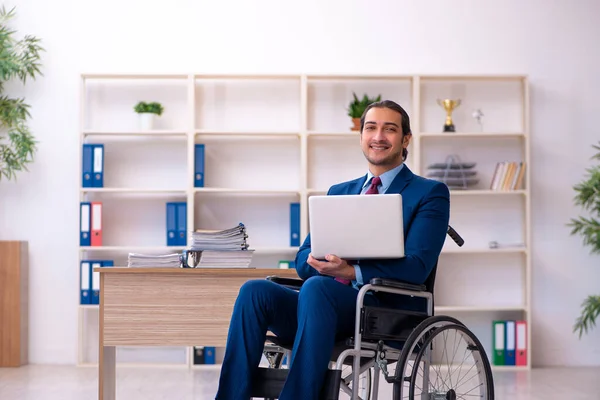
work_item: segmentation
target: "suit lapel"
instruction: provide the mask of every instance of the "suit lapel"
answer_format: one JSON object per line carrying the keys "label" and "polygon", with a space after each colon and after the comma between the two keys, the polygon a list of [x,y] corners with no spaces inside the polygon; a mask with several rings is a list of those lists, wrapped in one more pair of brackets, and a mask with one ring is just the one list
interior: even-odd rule
{"label": "suit lapel", "polygon": [[[406,165],[404,166],[395,178],[386,193],[402,193],[402,192],[410,182],[413,179],[414,175]],[[409,222],[412,216],[413,208],[412,203],[403,197],[403,225],[404,233],[406,236]]]}
{"label": "suit lapel", "polygon": [[386,193],[402,193],[402,192],[412,179],[414,175],[407,165],[405,164],[401,170],[394,179],[391,184]]}
{"label": "suit lapel", "polygon": [[367,178],[367,174],[364,175],[364,176],[353,181],[348,187],[348,194],[355,194],[357,195],[361,193],[362,189],[363,186]]}

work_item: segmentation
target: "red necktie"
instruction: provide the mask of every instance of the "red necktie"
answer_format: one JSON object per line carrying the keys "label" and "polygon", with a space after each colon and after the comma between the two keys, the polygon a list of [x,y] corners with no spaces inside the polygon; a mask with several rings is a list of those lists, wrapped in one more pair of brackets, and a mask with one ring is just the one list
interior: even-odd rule
{"label": "red necktie", "polygon": [[[377,186],[381,183],[381,179],[378,177],[374,177],[372,180],[371,184],[367,191],[366,190],[365,194],[378,194],[378,191]],[[341,283],[346,285],[350,285],[351,281],[346,279],[336,277],[335,280]]]}
{"label": "red necktie", "polygon": [[374,177],[369,188],[365,193],[366,194],[378,194],[378,191],[377,186],[381,184],[381,179],[378,177]]}

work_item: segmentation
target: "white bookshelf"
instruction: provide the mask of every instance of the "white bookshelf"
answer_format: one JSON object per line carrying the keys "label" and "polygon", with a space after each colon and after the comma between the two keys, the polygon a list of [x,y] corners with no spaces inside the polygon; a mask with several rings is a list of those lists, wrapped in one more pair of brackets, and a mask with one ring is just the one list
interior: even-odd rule
{"label": "white bookshelf", "polygon": [[[516,319],[528,321],[528,363],[531,359],[531,261],[529,95],[526,76],[326,75],[112,74],[82,74],[80,143],[103,143],[105,147],[104,188],[83,188],[80,181],[79,201],[103,201],[103,247],[79,247],[79,259],[113,259],[116,265],[125,265],[128,252],[162,253],[181,250],[185,247],[167,247],[165,236],[165,202],[186,200],[188,229],[221,229],[243,221],[248,228],[250,246],[256,249],[253,266],[277,269],[279,260],[293,260],[298,248],[289,246],[289,203],[301,203],[301,240],[308,234],[308,196],[324,194],[332,184],[362,176],[368,168],[359,146],[359,133],[351,131],[346,108],[353,92],[395,100],[409,112],[413,134],[407,165],[415,174],[426,175],[428,164],[444,161],[445,155],[458,154],[464,162],[475,162],[479,183],[470,190],[451,190],[451,225],[465,238],[465,246],[459,249],[448,237],[439,262],[436,284],[436,312],[451,315],[463,320],[476,333],[491,357],[493,319]],[[211,368],[192,366],[192,348],[126,349],[117,355],[118,364],[171,365],[187,368]],[[97,306],[79,305],[79,365],[95,365],[97,349]],[[495,166],[499,161],[522,161],[526,163],[524,185],[517,190],[489,190]],[[166,110],[153,131],[140,131],[133,105],[141,100],[162,102]],[[463,104],[452,113],[457,132],[442,133],[445,112],[436,102],[436,98],[461,98]],[[205,143],[205,187],[193,187],[195,143]],[[482,130],[470,115],[478,107],[484,112]],[[487,244],[497,240],[502,246],[492,250]],[[222,360],[223,349],[217,349],[217,361]]]}

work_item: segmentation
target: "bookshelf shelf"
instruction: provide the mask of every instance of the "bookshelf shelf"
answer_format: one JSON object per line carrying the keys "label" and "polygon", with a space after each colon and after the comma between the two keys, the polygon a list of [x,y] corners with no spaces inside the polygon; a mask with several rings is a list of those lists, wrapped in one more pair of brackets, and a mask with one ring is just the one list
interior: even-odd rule
{"label": "bookshelf shelf", "polygon": [[83,134],[85,137],[106,136],[115,137],[119,137],[140,136],[145,138],[158,137],[165,137],[163,136],[171,137],[186,138],[187,133],[183,131],[159,130],[152,130],[150,131],[84,131]]}
{"label": "bookshelf shelf", "polygon": [[222,131],[216,130],[203,129],[199,129],[194,132],[198,136],[206,135],[207,136],[250,136],[248,137],[256,136],[279,137],[298,137],[300,132],[288,131],[290,132],[279,131],[261,130],[251,131],[247,131],[239,130],[241,131],[229,130]]}
{"label": "bookshelf shelf", "polygon": [[91,193],[104,193],[127,194],[137,195],[154,194],[167,194],[180,195],[184,195],[188,192],[186,190],[162,189],[142,188],[138,189],[134,188],[82,188],[81,190],[82,194]]}
{"label": "bookshelf shelf", "polygon": [[521,138],[525,139],[527,137],[525,133],[519,132],[453,132],[445,133],[443,132],[439,133],[423,132],[425,133],[420,133],[420,137],[425,138],[441,138],[446,139],[461,138],[478,139],[517,138]]}
{"label": "bookshelf shelf", "polygon": [[293,140],[298,141],[301,135],[295,134],[272,134],[250,133],[218,133],[213,134],[196,134],[196,143],[207,142],[213,142],[218,141],[227,142],[244,140],[245,141],[272,141],[276,140],[281,141],[288,141]]}
{"label": "bookshelf shelf", "polygon": [[82,79],[89,81],[90,80],[187,80],[190,75],[184,74],[147,74],[143,73],[117,74],[89,73],[81,74]]}
{"label": "bookshelf shelf", "polygon": [[491,81],[506,82],[514,81],[518,83],[524,79],[524,76],[519,74],[480,74],[476,75],[466,74],[450,74],[446,75],[428,74],[424,74],[419,76],[422,81],[449,81],[453,82],[460,81],[468,81],[473,82],[482,81],[487,82]]}
{"label": "bookshelf shelf", "polygon": [[354,139],[359,140],[359,132],[328,132],[308,131],[307,134],[309,138],[315,138],[324,137],[331,138],[350,139]]}
{"label": "bookshelf shelf", "polygon": [[[308,197],[325,194],[331,185],[366,174],[367,165],[359,145],[360,133],[351,130],[352,122],[346,111],[353,93],[395,100],[410,114],[413,133],[406,165],[417,175],[428,176],[432,164],[443,162],[451,155],[458,155],[463,162],[475,163],[478,182],[465,189],[451,189],[451,224],[466,240],[465,248],[459,248],[448,239],[440,257],[436,282],[436,313],[458,313],[475,332],[482,332],[485,349],[491,355],[491,339],[487,337],[493,320],[510,318],[527,322],[527,349],[531,348],[530,322],[531,284],[531,227],[529,93],[526,75],[447,75],[265,74],[82,74],[80,143],[104,144],[104,187],[78,187],[79,202],[96,201],[103,202],[103,246],[79,246],[79,258],[110,259],[117,265],[126,265],[128,252],[165,254],[184,250],[187,246],[166,246],[166,201],[178,201],[187,203],[186,230],[227,228],[242,221],[248,229],[250,247],[255,250],[252,267],[271,268],[276,275],[281,261],[292,261],[299,247],[290,245],[290,203],[300,203],[300,241],[308,234]],[[161,102],[166,108],[152,131],[142,130],[132,106],[141,98]],[[491,188],[499,163],[506,163],[505,177],[510,163],[526,165],[519,186],[513,172],[513,184],[506,178],[503,190]],[[446,113],[436,102],[442,98],[461,99],[461,104],[452,114],[457,132],[442,132]],[[173,357],[180,359],[182,350],[187,355],[180,365],[194,369],[217,369],[223,349],[217,349],[217,365],[193,365],[193,348],[175,348]],[[195,187],[195,146],[205,145],[203,186]],[[79,365],[91,364],[81,353],[83,347],[94,347],[92,336],[79,329]],[[506,245],[493,249],[487,245],[493,241]],[[484,114],[480,122],[473,116],[476,109]],[[97,309],[96,305],[80,305],[80,310]],[[120,366],[132,362],[124,354]],[[522,368],[493,366],[497,370]],[[141,357],[151,350],[140,348]],[[159,366],[165,362],[147,362]]]}
{"label": "bookshelf shelf", "polygon": [[136,252],[140,253],[147,252],[175,252],[185,250],[186,246],[80,246],[80,251],[84,251],[113,252]]}
{"label": "bookshelf shelf", "polygon": [[499,196],[510,195],[527,195],[528,191],[526,190],[486,190],[484,189],[480,190],[472,189],[467,190],[450,190],[451,196],[496,196],[501,195]]}
{"label": "bookshelf shelf", "polygon": [[529,367],[525,366],[507,366],[495,365],[491,365],[492,371],[496,371],[500,372],[505,371],[525,371],[529,369]]}
{"label": "bookshelf shelf", "polygon": [[495,249],[485,248],[476,249],[468,248],[461,248],[450,247],[442,249],[442,254],[455,254],[459,255],[480,254],[516,254],[527,253],[527,249],[519,247],[509,248],[499,248]]}
{"label": "bookshelf shelf", "polygon": [[330,74],[310,74],[306,76],[307,80],[312,81],[318,81],[320,80],[337,82],[335,81],[347,81],[350,83],[366,81],[404,81],[410,83],[414,76],[408,75],[399,75],[377,74],[361,75],[339,74],[332,75]]}
{"label": "bookshelf shelf", "polygon": [[260,189],[226,188],[210,188],[207,187],[203,188],[195,188],[193,193],[200,194],[227,194],[249,196],[255,195],[278,196],[297,196],[301,194],[297,191],[278,190],[272,189]]}
{"label": "bookshelf shelf", "polygon": [[196,74],[192,76],[197,82],[208,81],[219,81],[226,82],[239,80],[244,81],[283,81],[289,80],[294,81],[300,81],[300,75],[292,74],[212,74],[208,73],[206,74]]}
{"label": "bookshelf shelf", "polygon": [[482,307],[474,306],[436,306],[434,311],[438,314],[444,313],[465,312],[494,312],[498,311],[502,312],[509,311],[525,311],[528,309],[523,306],[503,306],[499,307],[489,306],[480,306]]}

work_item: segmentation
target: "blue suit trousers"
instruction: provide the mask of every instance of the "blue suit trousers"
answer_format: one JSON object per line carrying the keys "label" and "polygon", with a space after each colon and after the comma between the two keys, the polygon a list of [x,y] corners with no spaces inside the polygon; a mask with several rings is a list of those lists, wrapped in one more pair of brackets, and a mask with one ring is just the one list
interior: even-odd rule
{"label": "blue suit trousers", "polygon": [[[326,374],[336,338],[343,335],[350,336],[354,334],[356,302],[358,290],[340,283],[330,277],[322,276],[313,276],[306,280],[299,292],[289,289],[267,280],[252,280],[245,283],[241,288],[234,306],[216,398],[218,400],[249,400],[252,374],[260,362],[268,330],[284,340],[294,342],[288,378],[280,396],[280,400],[297,399],[310,400],[317,399]],[[364,304],[375,305],[379,302],[373,295],[366,295]]]}

